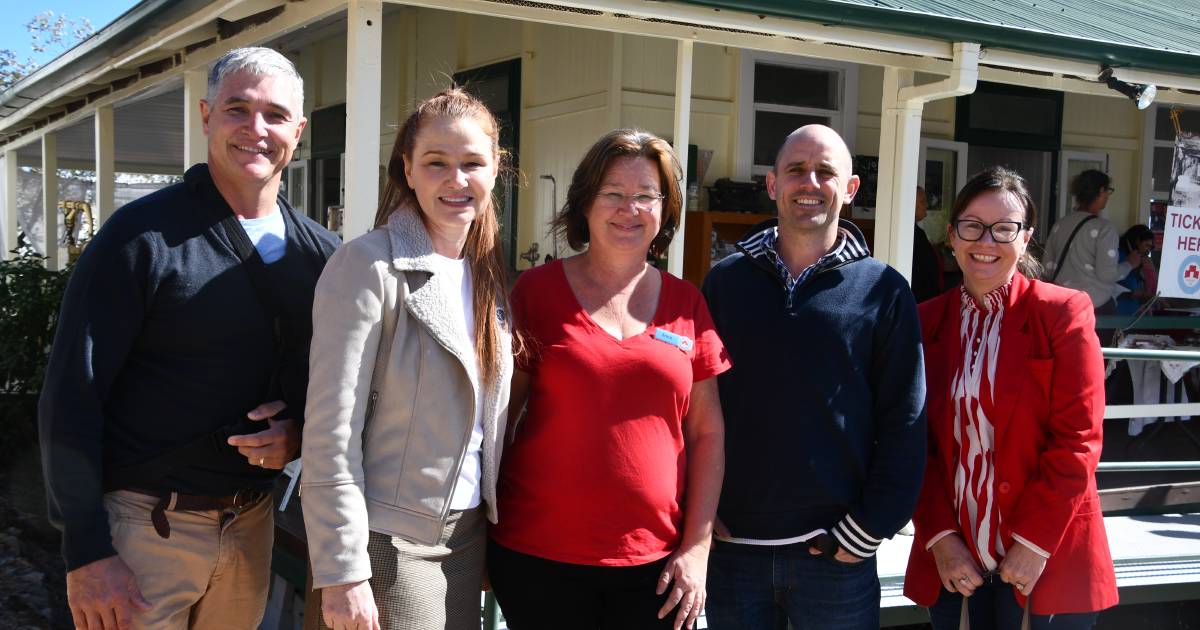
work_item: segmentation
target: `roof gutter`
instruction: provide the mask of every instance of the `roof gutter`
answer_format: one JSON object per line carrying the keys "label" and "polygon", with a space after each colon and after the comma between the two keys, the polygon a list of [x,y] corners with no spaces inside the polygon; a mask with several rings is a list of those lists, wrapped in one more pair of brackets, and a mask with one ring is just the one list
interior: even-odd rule
{"label": "roof gutter", "polygon": [[819,0],[676,0],[685,4],[698,5],[720,10],[736,11],[819,22],[825,25],[851,27],[951,41],[974,41],[985,47],[1004,48],[1053,57],[1086,61],[1100,65],[1135,68],[1146,71],[1195,76],[1200,60],[1199,54],[1145,48],[1116,42],[1098,41],[1019,28],[893,9]]}
{"label": "roof gutter", "polygon": [[152,32],[211,3],[211,0],[144,0],[128,10],[101,30],[14,84],[0,94],[0,109],[19,109],[27,103],[42,96],[50,90],[73,79],[143,40],[146,32]]}

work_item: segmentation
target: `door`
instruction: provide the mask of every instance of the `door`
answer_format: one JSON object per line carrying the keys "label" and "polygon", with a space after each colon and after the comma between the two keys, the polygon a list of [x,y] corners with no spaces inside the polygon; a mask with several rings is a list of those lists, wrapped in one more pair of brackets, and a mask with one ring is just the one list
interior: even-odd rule
{"label": "door", "polygon": [[1074,204],[1070,192],[1070,186],[1075,177],[1086,170],[1097,170],[1108,173],[1108,154],[1101,152],[1089,152],[1069,150],[1062,150],[1059,156],[1059,164],[1058,207],[1056,217],[1060,218],[1073,211]]}
{"label": "door", "polygon": [[510,271],[515,271],[516,265],[518,189],[515,175],[519,167],[518,160],[520,113],[520,93],[521,59],[507,61],[459,72],[454,75],[454,82],[479,99],[491,110],[499,125],[500,146],[502,153],[507,156],[509,169],[502,171],[494,189],[501,241]]}
{"label": "door", "polygon": [[927,216],[919,223],[932,243],[941,243],[947,239],[947,227],[951,209],[957,193],[967,182],[968,143],[936,139],[922,138],[920,144],[920,155],[918,169],[918,183],[926,190]]}

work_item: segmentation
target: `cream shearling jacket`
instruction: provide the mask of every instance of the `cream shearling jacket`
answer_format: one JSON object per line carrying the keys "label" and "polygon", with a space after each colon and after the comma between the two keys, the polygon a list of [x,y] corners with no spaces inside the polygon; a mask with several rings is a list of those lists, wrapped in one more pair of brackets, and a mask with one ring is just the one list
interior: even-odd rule
{"label": "cream shearling jacket", "polygon": [[437,544],[449,511],[450,500],[473,426],[476,405],[484,405],[481,490],[489,520],[496,523],[495,488],[505,429],[512,363],[507,313],[496,313],[503,323],[498,374],[479,401],[465,362],[473,359],[472,340],[453,326],[448,295],[458,291],[435,272],[432,244],[421,220],[413,209],[399,208],[387,224],[345,244],[329,260],[316,286],[306,418],[302,445],[303,510],[315,588],[361,581],[372,577],[367,548],[369,530],[424,544]]}

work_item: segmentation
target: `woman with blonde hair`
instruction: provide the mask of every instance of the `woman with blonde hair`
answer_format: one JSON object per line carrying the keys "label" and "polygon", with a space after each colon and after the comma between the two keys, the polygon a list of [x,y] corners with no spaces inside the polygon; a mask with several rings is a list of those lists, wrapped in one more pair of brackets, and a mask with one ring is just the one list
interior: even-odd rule
{"label": "woman with blonde hair", "polygon": [[505,294],[505,275],[492,192],[501,162],[496,119],[480,101],[456,87],[421,102],[399,130],[388,166],[388,180],[376,218],[376,229],[344,245],[330,260],[316,289],[307,418],[303,438],[303,498],[314,590],[320,590],[322,620],[329,628],[422,630],[438,628],[479,630],[486,520],[497,521],[495,487],[505,428],[512,360]]}

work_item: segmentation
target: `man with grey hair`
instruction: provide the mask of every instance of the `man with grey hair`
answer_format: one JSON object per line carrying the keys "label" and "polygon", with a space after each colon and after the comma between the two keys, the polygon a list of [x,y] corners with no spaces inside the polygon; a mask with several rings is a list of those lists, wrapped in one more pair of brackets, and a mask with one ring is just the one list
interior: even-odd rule
{"label": "man with grey hair", "polygon": [[190,167],[181,182],[124,206],[107,221],[76,263],[66,291],[39,408],[40,438],[51,521],[62,531],[69,603],[76,627],[94,630],[121,628],[255,628],[264,616],[274,527],[269,492],[280,469],[297,454],[306,386],[313,288],[327,258],[338,245],[337,238],[290,207],[279,195],[281,176],[303,131],[302,81],[291,62],[270,48],[245,48],[229,52],[212,67],[206,98],[198,103],[208,143],[208,162]]}

